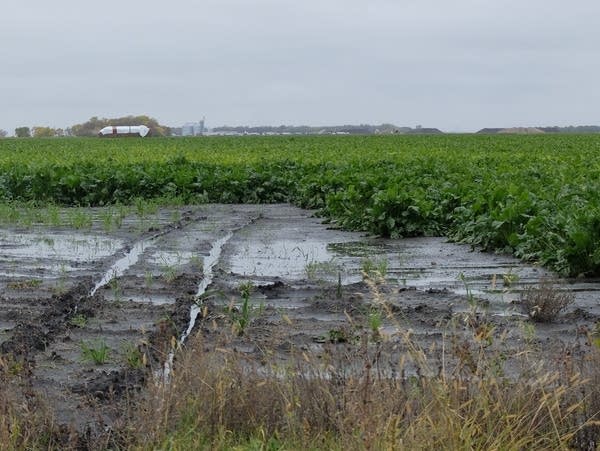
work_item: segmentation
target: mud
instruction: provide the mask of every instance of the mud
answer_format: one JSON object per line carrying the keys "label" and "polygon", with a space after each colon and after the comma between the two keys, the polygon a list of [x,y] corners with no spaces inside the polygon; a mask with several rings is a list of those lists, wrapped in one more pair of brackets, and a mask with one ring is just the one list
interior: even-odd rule
{"label": "mud", "polygon": [[[554,275],[508,256],[483,253],[464,245],[450,244],[444,238],[383,239],[337,230],[306,211],[287,205],[210,205],[159,210],[152,218],[128,217],[117,230],[103,230],[101,210],[95,210],[92,228],[84,231],[34,225],[26,229],[8,228],[0,229],[0,358],[15,363],[22,386],[41,396],[66,428],[87,435],[111,428],[127,410],[133,394],[143,389],[144,382],[171,367],[174,347],[183,346],[190,335],[202,337],[208,349],[220,346],[220,331],[233,325],[242,305],[241,285],[251,283],[249,323],[230,344],[237,352],[261,359],[266,349],[275,350],[276,358],[284,362],[298,351],[308,350],[325,355],[333,347],[351,346],[367,332],[377,336],[376,345],[387,352],[390,371],[403,356],[405,335],[410,331],[413,341],[427,350],[433,366],[438,365],[443,341],[458,336],[462,347],[477,342],[476,331],[484,325],[490,326],[489,341],[504,354],[506,371],[516,371],[511,359],[526,341],[539,349],[541,359],[558,360],[566,347],[578,346],[582,353],[600,317],[600,282],[591,280],[560,281],[554,288],[573,293],[576,301],[552,323],[540,324],[530,321],[520,305],[525,290]],[[103,362],[94,362],[83,349],[107,349]],[[368,319],[376,312],[380,321],[376,332]]]}

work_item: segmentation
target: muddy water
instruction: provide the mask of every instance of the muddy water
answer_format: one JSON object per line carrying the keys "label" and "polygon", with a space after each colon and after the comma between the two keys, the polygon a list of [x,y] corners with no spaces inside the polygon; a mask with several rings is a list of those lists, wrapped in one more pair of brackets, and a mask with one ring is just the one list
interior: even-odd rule
{"label": "muddy water", "polygon": [[[159,211],[155,219],[124,218],[122,228],[106,233],[97,218],[89,231],[75,231],[38,226],[29,230],[1,229],[0,236],[0,344],[7,353],[21,340],[20,324],[43,333],[43,346],[32,346],[22,351],[31,365],[31,385],[55,406],[59,421],[84,429],[100,420],[109,425],[115,415],[109,412],[119,400],[104,400],[102,392],[120,393],[138,382],[130,374],[139,374],[126,363],[133,345],[148,353],[153,372],[172,366],[172,337],[183,343],[196,333],[204,334],[208,345],[213,339],[204,318],[199,318],[198,300],[210,290],[211,321],[227,322],[231,315],[223,307],[241,304],[240,284],[251,282],[254,287],[250,297],[253,307],[247,332],[236,343],[236,349],[252,355],[274,345],[282,359],[289,358],[289,349],[323,350],[332,334],[363,325],[365,313],[385,301],[399,314],[397,319],[384,318],[381,331],[392,343],[403,330],[411,329],[423,344],[431,345],[439,339],[443,325],[473,309],[474,299],[478,309],[493,317],[499,329],[508,335],[507,347],[519,344],[524,317],[519,301],[524,290],[553,274],[508,256],[482,253],[467,246],[448,243],[444,238],[380,239],[334,229],[308,212],[288,205],[209,205]],[[563,281],[557,288],[574,293],[576,303],[554,324],[536,326],[536,336],[546,344],[575,340],[582,328],[592,328],[600,316],[600,282],[591,280]],[[97,345],[102,342],[111,350],[108,361],[98,365],[82,358],[82,343]],[[366,273],[383,275],[376,292],[363,280]],[[98,398],[107,409],[98,414]]]}
{"label": "muddy water", "polygon": [[[328,228],[315,218],[307,217],[305,212],[273,211],[268,217],[264,217],[233,237],[225,250],[221,268],[226,275],[225,280],[230,287],[246,279],[258,285],[268,285],[280,280],[292,286],[307,286],[340,282],[343,286],[361,282],[365,272],[377,271],[385,276],[387,282],[403,289],[442,291],[462,297],[462,301],[455,305],[456,312],[470,308],[466,298],[467,293],[486,301],[490,312],[500,315],[522,315],[517,305],[524,290],[544,280],[555,280],[556,276],[543,268],[524,263],[510,256],[484,253],[465,245],[450,243],[445,238],[411,238],[395,240],[375,238]],[[563,281],[558,288],[574,292],[577,301],[576,305],[595,315],[600,315],[599,283],[595,281]],[[298,301],[290,301],[289,308],[298,307]],[[285,301],[278,304],[285,306]]]}

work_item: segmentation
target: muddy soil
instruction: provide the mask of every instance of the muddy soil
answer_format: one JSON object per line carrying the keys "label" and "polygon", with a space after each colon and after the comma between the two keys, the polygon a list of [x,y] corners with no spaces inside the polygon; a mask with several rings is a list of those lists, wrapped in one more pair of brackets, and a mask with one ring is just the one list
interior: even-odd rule
{"label": "muddy soil", "polygon": [[141,390],[148,378],[164,378],[175,344],[200,336],[208,349],[219,347],[222,327],[238,327],[243,302],[240,287],[250,286],[248,322],[229,346],[260,361],[268,348],[283,363],[304,350],[325,355],[334,347],[350,347],[367,334],[378,349],[386,351],[386,371],[392,373],[406,351],[406,333],[410,331],[412,342],[425,349],[434,369],[445,359],[444,344],[494,347],[502,356],[503,371],[518,371],[517,355],[526,343],[543,360],[562,364],[567,349],[585,353],[589,338],[600,317],[600,282],[591,280],[561,281],[554,289],[573,294],[575,301],[551,323],[533,323],[521,306],[523,293],[543,280],[555,278],[549,272],[506,256],[483,253],[467,246],[448,243],[444,238],[380,239],[334,229],[306,211],[287,205],[207,205],[162,210],[151,217],[127,217],[116,231],[103,229],[101,209],[89,211],[95,218],[91,228],[84,230],[39,226],[0,229],[0,357],[3,370],[14,374],[24,395],[41,395],[65,429],[88,436],[118,425],[135,391]]}

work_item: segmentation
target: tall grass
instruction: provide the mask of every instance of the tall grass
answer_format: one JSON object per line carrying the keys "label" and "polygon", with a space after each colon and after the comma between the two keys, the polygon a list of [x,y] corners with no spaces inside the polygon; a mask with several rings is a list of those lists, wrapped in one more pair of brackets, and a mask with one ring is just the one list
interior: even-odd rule
{"label": "tall grass", "polygon": [[58,439],[59,428],[50,411],[40,398],[34,395],[23,377],[27,372],[26,364],[0,355],[0,449],[5,450],[40,449],[58,449],[62,440]]}
{"label": "tall grass", "polygon": [[499,376],[492,361],[496,356],[477,352],[476,371],[469,371],[456,355],[447,355],[458,364],[433,369],[429,364],[430,356],[407,335],[403,337],[404,356],[393,373],[383,346],[370,340],[371,334],[365,333],[358,344],[332,345],[324,356],[300,351],[285,365],[274,359],[260,362],[236,352],[224,342],[214,348],[198,335],[178,357],[171,385],[151,384],[146,397],[137,411],[142,415],[133,418],[131,429],[139,431],[131,439],[142,449],[322,449],[565,449],[569,448],[594,449],[599,444],[600,354],[596,348],[586,359],[586,366],[565,368],[559,371],[534,365],[527,357],[527,350],[522,350],[527,371],[520,371],[511,376]]}

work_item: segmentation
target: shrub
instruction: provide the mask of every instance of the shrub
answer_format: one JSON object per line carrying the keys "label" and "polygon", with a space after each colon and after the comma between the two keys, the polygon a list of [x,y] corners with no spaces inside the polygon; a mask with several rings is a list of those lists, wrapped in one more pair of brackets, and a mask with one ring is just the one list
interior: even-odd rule
{"label": "shrub", "polygon": [[549,322],[554,321],[563,310],[574,302],[574,296],[570,293],[561,291],[553,286],[552,282],[544,281],[537,287],[530,287],[521,295],[521,301],[523,308],[530,318],[538,322]]}

